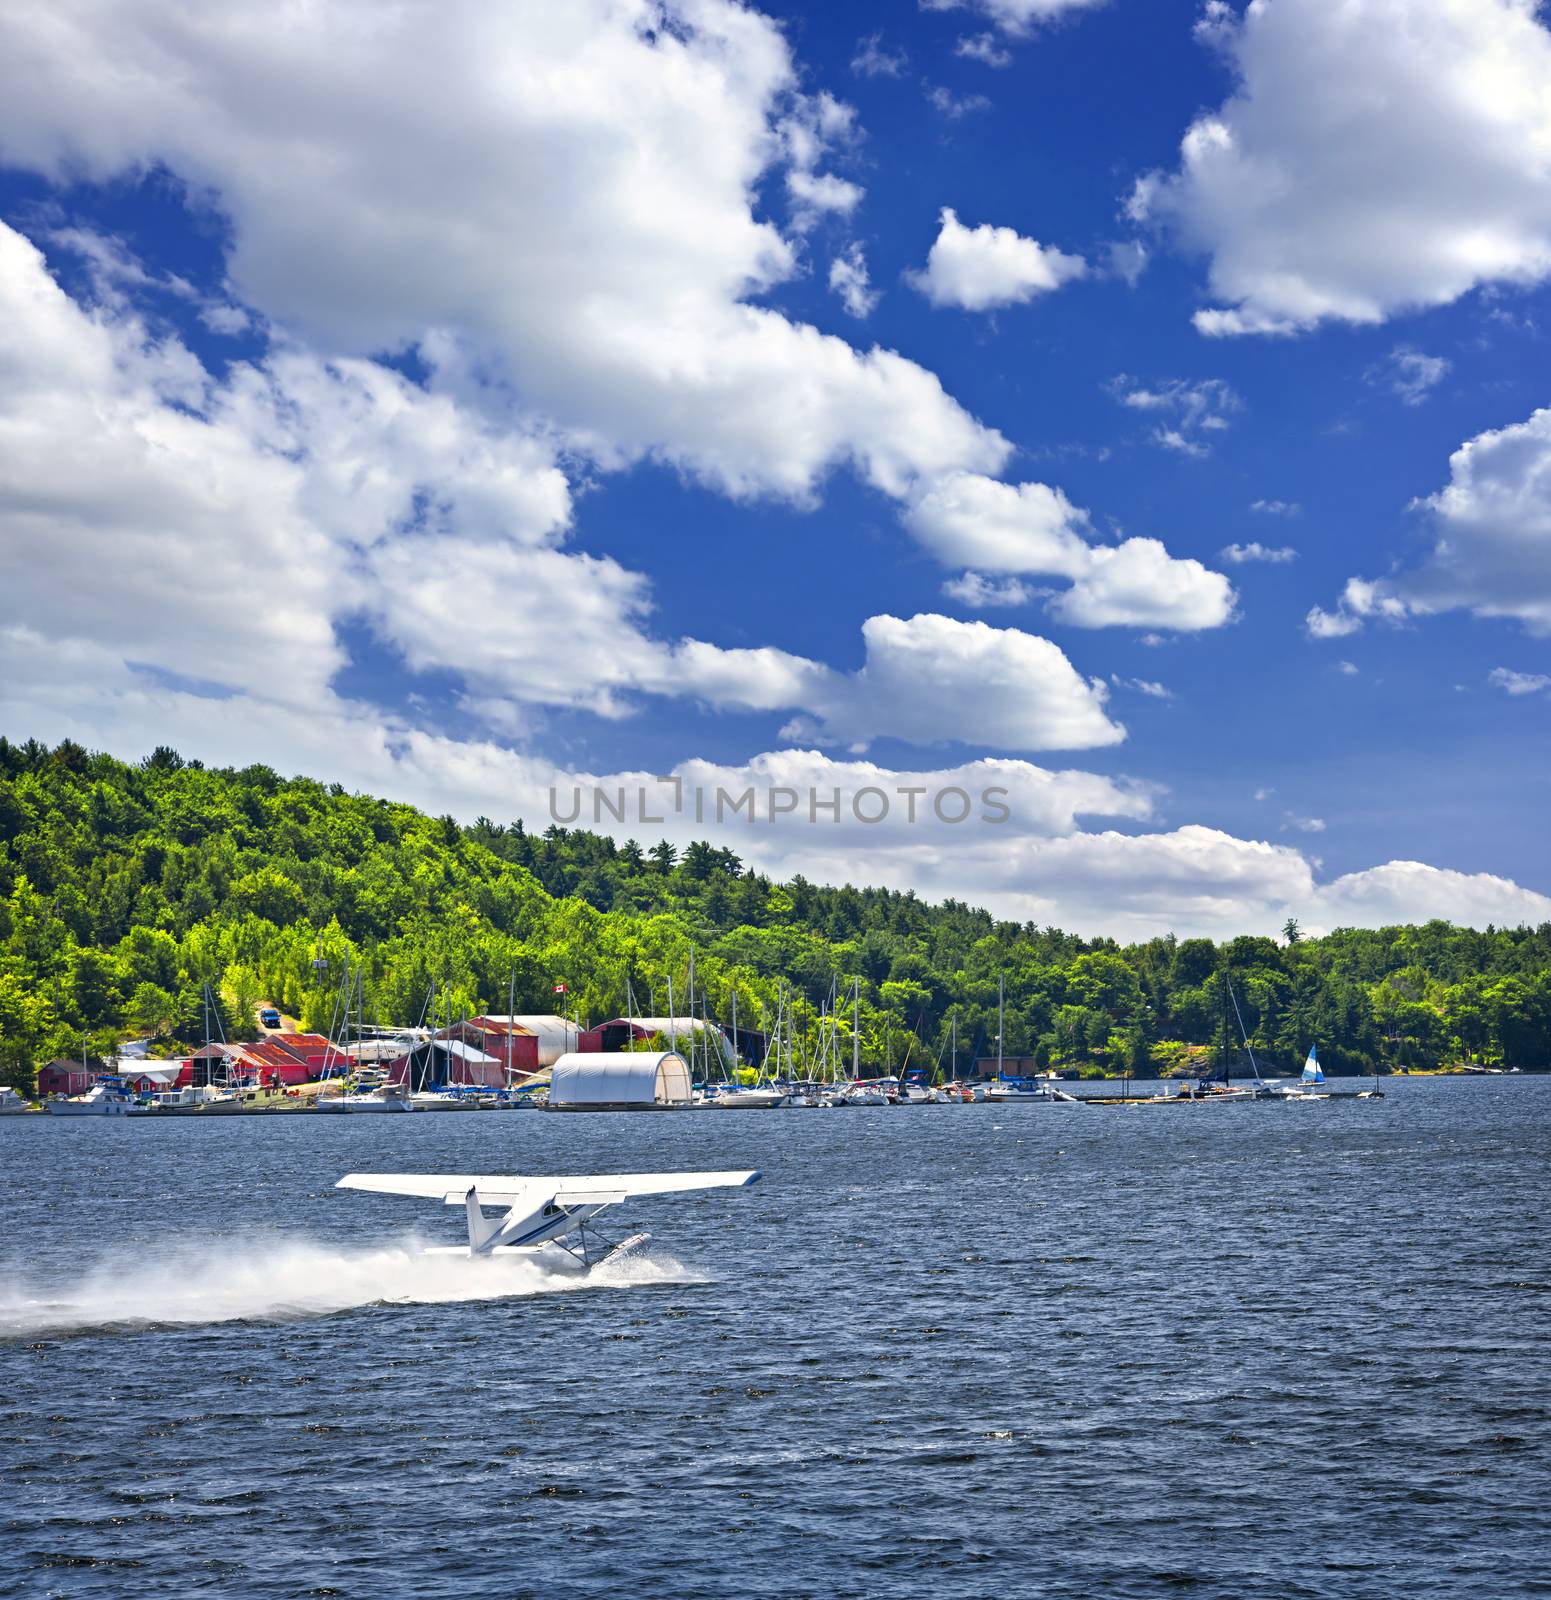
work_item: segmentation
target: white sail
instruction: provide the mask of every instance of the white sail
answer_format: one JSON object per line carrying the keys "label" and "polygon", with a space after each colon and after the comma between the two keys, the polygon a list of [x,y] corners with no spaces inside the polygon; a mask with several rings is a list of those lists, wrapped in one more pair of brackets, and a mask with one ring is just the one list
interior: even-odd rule
{"label": "white sail", "polygon": [[1321,1083],[1325,1081],[1323,1072],[1317,1058],[1317,1048],[1312,1046],[1303,1068],[1301,1080],[1305,1083]]}

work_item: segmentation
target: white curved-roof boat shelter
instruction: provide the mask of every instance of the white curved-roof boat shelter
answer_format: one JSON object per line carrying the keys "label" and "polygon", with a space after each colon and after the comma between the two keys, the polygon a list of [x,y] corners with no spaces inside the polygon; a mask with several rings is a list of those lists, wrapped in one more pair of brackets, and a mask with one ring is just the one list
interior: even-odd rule
{"label": "white curved-roof boat shelter", "polygon": [[574,1052],[560,1056],[552,1068],[548,1103],[550,1110],[660,1110],[688,1107],[693,1099],[689,1066],[675,1051],[657,1053],[643,1052],[602,1053]]}

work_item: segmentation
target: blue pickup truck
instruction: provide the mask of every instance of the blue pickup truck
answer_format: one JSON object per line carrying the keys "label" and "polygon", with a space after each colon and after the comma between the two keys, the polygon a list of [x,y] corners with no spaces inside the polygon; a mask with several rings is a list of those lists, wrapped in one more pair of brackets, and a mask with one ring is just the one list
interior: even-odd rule
{"label": "blue pickup truck", "polygon": [[258,1020],[261,1025],[267,1028],[278,1028],[281,1024],[281,1015],[277,1009],[272,1007],[266,1007],[258,1012]]}

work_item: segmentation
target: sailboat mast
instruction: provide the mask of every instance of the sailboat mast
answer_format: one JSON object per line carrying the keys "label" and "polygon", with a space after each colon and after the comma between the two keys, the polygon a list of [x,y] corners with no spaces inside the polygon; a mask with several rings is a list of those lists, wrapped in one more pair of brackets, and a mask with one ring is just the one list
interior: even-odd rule
{"label": "sailboat mast", "polygon": [[784,1067],[777,1061],[783,1077],[788,1079],[792,1076],[794,1059],[794,1034],[795,992],[794,986],[788,984],[785,988],[785,1052]]}
{"label": "sailboat mast", "polygon": [[999,973],[998,990],[998,1080],[1003,1076],[1004,1056],[1004,975]]}
{"label": "sailboat mast", "polygon": [[859,1079],[859,1060],[860,1042],[859,1019],[859,1002],[860,980],[858,975],[854,980],[853,1011],[853,1081]]}
{"label": "sailboat mast", "polygon": [[[1249,1040],[1230,978],[1225,971],[1224,978],[1238,1023],[1240,1033],[1250,1060],[1253,1074],[1257,1085],[1262,1081],[1252,1047]],[[1225,1075],[1225,1084],[1229,1081]]]}

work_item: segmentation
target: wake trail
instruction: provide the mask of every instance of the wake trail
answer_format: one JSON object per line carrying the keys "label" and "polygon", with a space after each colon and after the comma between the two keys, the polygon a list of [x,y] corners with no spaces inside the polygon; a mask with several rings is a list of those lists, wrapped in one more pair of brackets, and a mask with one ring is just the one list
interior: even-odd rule
{"label": "wake trail", "polygon": [[252,1321],[298,1320],[378,1305],[414,1305],[488,1301],[597,1288],[621,1288],[705,1281],[668,1256],[648,1253],[624,1258],[587,1274],[573,1268],[562,1254],[553,1262],[511,1257],[474,1259],[428,1253],[413,1239],[373,1248],[343,1249],[304,1240],[247,1237],[216,1245],[141,1253],[131,1261],[105,1260],[90,1266],[75,1280],[0,1285],[0,1340]]}

